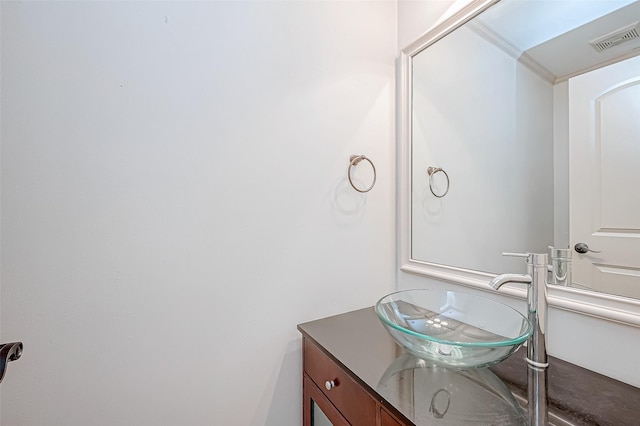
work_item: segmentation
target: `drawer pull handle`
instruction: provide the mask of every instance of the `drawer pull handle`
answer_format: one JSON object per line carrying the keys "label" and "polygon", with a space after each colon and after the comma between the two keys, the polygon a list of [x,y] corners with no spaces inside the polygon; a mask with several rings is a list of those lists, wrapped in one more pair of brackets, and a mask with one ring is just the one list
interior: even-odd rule
{"label": "drawer pull handle", "polygon": [[337,384],[335,381],[331,380],[325,382],[325,388],[328,390],[330,390],[338,385]]}

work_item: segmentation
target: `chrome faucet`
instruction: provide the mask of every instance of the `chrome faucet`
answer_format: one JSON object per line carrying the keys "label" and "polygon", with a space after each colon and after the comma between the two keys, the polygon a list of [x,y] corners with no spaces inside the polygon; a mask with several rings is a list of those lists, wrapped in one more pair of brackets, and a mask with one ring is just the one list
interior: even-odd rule
{"label": "chrome faucet", "polygon": [[548,254],[535,254],[503,253],[503,255],[510,256],[525,257],[527,261],[527,274],[505,274],[499,275],[492,279],[489,284],[493,289],[497,290],[503,285],[510,282],[528,284],[527,298],[528,318],[533,328],[532,333],[527,342],[527,347],[528,413],[530,426],[541,426],[546,425],[548,420],[547,397],[547,370],[548,366],[545,335],[547,330],[547,290]]}

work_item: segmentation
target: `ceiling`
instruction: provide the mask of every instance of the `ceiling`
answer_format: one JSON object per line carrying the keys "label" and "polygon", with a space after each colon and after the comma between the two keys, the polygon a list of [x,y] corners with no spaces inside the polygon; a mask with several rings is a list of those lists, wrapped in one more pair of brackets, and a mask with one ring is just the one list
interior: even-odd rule
{"label": "ceiling", "polygon": [[640,37],[600,52],[591,45],[592,41],[626,26],[640,22],[640,1],[634,0],[503,0],[476,18],[473,25],[476,30],[481,28],[482,32],[491,34],[491,38],[500,40],[499,44],[512,55],[526,57],[527,62],[535,64],[548,79],[558,81],[624,58],[640,54]]}

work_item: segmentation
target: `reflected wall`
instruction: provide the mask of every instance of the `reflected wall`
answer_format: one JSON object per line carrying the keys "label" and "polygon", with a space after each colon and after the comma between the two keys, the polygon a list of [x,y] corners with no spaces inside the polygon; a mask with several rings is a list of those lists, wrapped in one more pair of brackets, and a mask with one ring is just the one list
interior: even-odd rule
{"label": "reflected wall", "polygon": [[[519,271],[523,266],[521,260],[503,257],[502,252],[546,252],[553,241],[554,226],[553,221],[553,89],[551,84],[469,28],[462,27],[415,56],[413,61],[412,162],[412,258],[488,272]],[[449,176],[450,188],[445,196],[438,198],[429,190],[428,166],[443,168]],[[440,176],[434,175],[432,181],[437,194],[441,194],[445,184]]]}

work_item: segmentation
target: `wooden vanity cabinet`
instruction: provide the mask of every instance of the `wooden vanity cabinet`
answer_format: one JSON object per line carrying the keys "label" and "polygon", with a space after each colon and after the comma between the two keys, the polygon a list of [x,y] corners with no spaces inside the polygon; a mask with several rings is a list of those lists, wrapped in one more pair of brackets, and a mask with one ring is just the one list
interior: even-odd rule
{"label": "wooden vanity cabinet", "polygon": [[326,397],[307,375],[303,373],[303,393],[304,397],[303,406],[303,414],[304,418],[303,423],[304,426],[324,426],[330,424],[334,426],[349,426],[349,423],[333,405],[330,400]]}
{"label": "wooden vanity cabinet", "polygon": [[303,340],[303,426],[310,426],[349,426],[406,426],[386,410],[382,404],[373,395],[368,392],[346,371],[335,362],[310,340],[306,336]]}
{"label": "wooden vanity cabinet", "polygon": [[404,426],[404,424],[395,419],[392,415],[382,408],[381,407],[380,416],[380,426]]}

